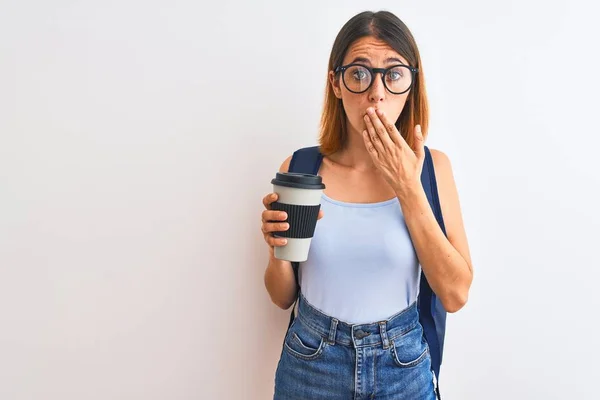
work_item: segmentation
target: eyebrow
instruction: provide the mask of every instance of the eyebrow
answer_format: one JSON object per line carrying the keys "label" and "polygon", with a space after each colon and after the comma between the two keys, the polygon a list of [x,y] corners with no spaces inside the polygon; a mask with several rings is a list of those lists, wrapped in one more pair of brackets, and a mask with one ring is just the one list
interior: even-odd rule
{"label": "eyebrow", "polygon": [[[354,60],[349,63],[350,64],[358,62],[366,63],[371,64],[370,60],[364,57],[355,57]],[[394,62],[399,63],[405,65],[403,61],[398,58],[394,57],[390,57],[385,60],[384,63],[388,64]]]}

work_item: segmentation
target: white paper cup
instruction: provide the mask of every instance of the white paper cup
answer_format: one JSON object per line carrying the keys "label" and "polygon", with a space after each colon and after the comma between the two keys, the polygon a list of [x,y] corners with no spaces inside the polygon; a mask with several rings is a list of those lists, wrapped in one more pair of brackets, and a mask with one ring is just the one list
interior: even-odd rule
{"label": "white paper cup", "polygon": [[288,243],[284,246],[274,246],[274,258],[295,262],[307,261],[311,240],[315,231],[323,191],[325,187],[320,176],[310,174],[288,173],[277,173],[276,177],[271,182],[273,186],[273,191],[278,194],[278,200],[271,204],[272,209],[284,211],[288,214],[287,220],[289,227],[288,231],[274,232],[274,236],[286,238]]}

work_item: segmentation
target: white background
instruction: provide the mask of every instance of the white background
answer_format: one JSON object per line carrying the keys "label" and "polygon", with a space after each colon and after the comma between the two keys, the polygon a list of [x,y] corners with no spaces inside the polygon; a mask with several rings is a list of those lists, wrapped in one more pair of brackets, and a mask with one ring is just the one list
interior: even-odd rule
{"label": "white background", "polygon": [[444,399],[596,399],[600,352],[593,329],[598,315],[599,162],[598,151],[598,51],[591,38],[600,36],[596,11],[582,1],[320,1],[218,2],[176,1],[1,1],[0,6],[0,398],[4,400],[157,399],[267,399],[272,397],[273,378],[290,312],[271,304],[262,279],[269,253],[260,232],[261,198],[271,190],[270,182],[282,161],[298,147],[315,145],[329,53],[337,32],[348,19],[362,10],[390,10],[406,22],[420,47],[431,105],[431,128],[427,146],[445,151],[452,161],[474,264],[475,279],[467,306],[449,317],[441,386]]}

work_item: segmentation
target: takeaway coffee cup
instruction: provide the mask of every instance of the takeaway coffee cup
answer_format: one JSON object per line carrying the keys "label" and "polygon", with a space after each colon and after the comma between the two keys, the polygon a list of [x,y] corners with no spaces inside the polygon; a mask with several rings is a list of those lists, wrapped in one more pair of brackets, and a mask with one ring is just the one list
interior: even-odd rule
{"label": "takeaway coffee cup", "polygon": [[286,211],[288,218],[289,229],[286,231],[274,232],[274,236],[288,239],[285,246],[274,246],[274,258],[295,262],[307,261],[309,249],[315,229],[320,208],[322,192],[325,188],[321,177],[317,175],[285,172],[287,173],[277,173],[275,178],[271,182],[273,186],[273,191],[278,194],[278,200],[270,204],[273,210]]}

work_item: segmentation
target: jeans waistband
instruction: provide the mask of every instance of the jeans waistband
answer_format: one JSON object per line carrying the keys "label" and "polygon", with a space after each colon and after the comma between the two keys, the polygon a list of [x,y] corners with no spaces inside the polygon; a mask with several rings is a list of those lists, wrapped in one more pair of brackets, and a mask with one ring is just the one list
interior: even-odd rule
{"label": "jeans waistband", "polygon": [[338,344],[355,347],[377,346],[382,345],[384,349],[390,347],[390,341],[415,328],[419,323],[419,315],[416,301],[403,310],[384,320],[361,324],[351,324],[327,315],[309,303],[300,291],[299,297],[297,318],[306,326],[325,338],[329,344]]}

